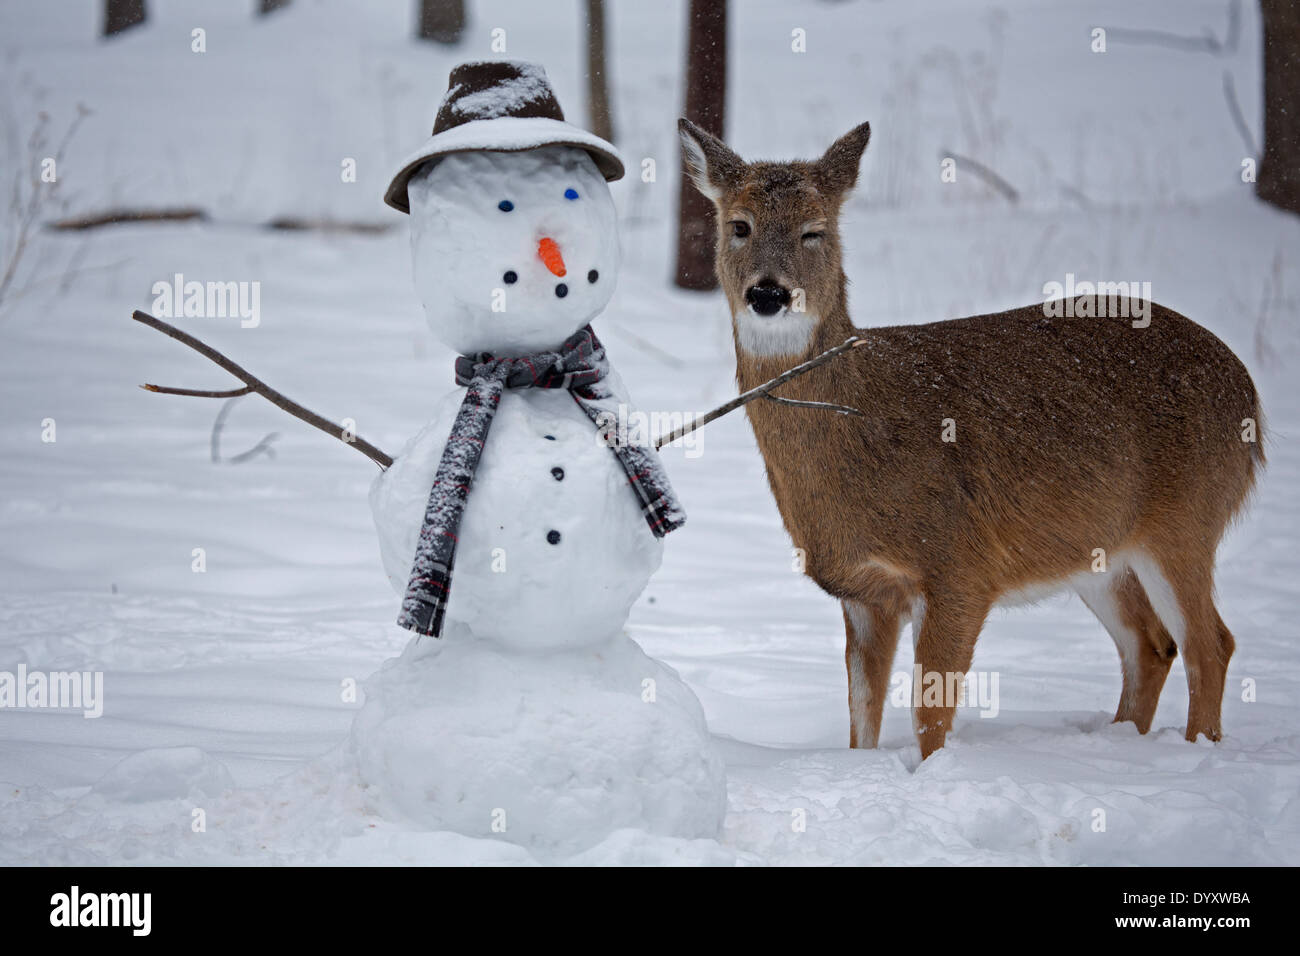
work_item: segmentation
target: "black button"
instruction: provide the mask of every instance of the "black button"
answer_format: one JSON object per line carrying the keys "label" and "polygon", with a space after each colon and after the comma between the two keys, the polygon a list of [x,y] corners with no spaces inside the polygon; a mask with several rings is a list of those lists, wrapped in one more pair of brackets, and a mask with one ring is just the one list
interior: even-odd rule
{"label": "black button", "polygon": [[558,466],[551,469],[551,473],[555,480],[560,481],[564,480],[565,473],[563,468]]}
{"label": "black button", "polygon": [[597,270],[593,269],[589,271],[587,276],[589,283],[594,283],[599,279],[599,274]]}
{"label": "black button", "polygon": [[549,434],[543,437],[547,440],[555,441],[556,440],[555,436]]}
{"label": "black button", "polygon": [[556,545],[560,542],[561,538],[560,532],[556,530],[550,530],[547,535],[547,539],[550,544]]}
{"label": "black button", "polygon": [[517,274],[514,270],[509,270],[504,273],[503,278],[504,282],[508,284],[512,284],[516,282],[518,278]]}
{"label": "black button", "polygon": [[564,283],[558,283],[555,289],[556,296],[562,298],[566,296],[568,292],[568,286]]}

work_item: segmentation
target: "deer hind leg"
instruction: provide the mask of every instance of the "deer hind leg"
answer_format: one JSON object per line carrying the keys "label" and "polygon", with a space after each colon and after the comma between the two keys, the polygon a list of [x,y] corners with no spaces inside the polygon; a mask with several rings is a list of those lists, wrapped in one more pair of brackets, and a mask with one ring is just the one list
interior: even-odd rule
{"label": "deer hind leg", "polygon": [[[990,606],[989,600],[948,593],[943,595],[927,594],[919,615],[919,627],[914,619],[915,662],[922,685],[919,691],[921,704],[913,709],[913,723],[923,759],[944,745],[947,733],[952,728],[957,701],[953,692],[962,685],[971,665],[975,644]],[[913,700],[917,699],[918,690],[913,688]]]}
{"label": "deer hind leg", "polygon": [[876,748],[878,741],[890,671],[895,654],[900,628],[900,614],[894,609],[881,604],[866,604],[842,599],[846,633],[846,665],[848,676],[848,697],[850,716],[850,748]]}
{"label": "deer hind leg", "polygon": [[1129,567],[1120,567],[1107,574],[1089,575],[1076,583],[1076,592],[1109,633],[1119,653],[1123,675],[1123,686],[1114,722],[1133,722],[1141,734],[1147,733],[1154,718],[1160,694],[1177,651],[1173,638],[1161,622],[1136,574]]}
{"label": "deer hind leg", "polygon": [[1189,694],[1189,704],[1186,739],[1194,742],[1201,733],[1213,742],[1222,738],[1221,707],[1228,663],[1236,644],[1218,613],[1213,601],[1213,554],[1193,557],[1190,547],[1175,558],[1146,557],[1132,562],[1156,611],[1183,655]]}

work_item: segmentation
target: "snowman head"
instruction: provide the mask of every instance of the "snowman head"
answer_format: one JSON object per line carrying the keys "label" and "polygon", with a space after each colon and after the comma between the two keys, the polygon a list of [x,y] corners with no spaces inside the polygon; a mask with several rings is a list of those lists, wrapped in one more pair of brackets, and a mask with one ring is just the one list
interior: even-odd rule
{"label": "snowman head", "polygon": [[411,242],[414,278],[430,328],[439,341],[462,354],[516,355],[554,349],[603,310],[613,293],[619,262],[616,212],[604,176],[586,150],[573,145],[548,145],[520,151],[480,150],[449,153],[418,169],[406,185],[411,217]]}

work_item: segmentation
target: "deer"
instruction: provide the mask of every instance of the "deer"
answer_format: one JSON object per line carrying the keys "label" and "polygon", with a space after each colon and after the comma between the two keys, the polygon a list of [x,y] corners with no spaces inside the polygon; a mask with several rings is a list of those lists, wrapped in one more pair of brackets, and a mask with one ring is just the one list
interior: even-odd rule
{"label": "deer", "polygon": [[[846,637],[850,748],[877,747],[891,667],[903,622],[910,621],[917,674],[965,677],[989,610],[1071,588],[1098,619],[1118,649],[1123,684],[1115,719],[1148,733],[1172,661],[1182,654],[1189,695],[1185,738],[1220,741],[1222,696],[1235,642],[1213,600],[1218,543],[1247,500],[1265,463],[1262,410],[1245,364],[1218,337],[1190,319],[1153,301],[1080,297],[928,324],[857,328],[850,319],[839,216],[870,138],[869,123],[848,131],[814,161],[745,161],[718,138],[684,118],[678,122],[687,177],[717,211],[716,272],[731,318],[738,385],[742,393],[856,336],[843,355],[781,386],[781,399],[745,405],[780,517],[812,581],[841,603]],[[923,760],[944,746],[958,703],[951,694],[927,694],[919,703],[914,694],[911,723]],[[796,403],[821,403],[860,414],[815,411]]]}

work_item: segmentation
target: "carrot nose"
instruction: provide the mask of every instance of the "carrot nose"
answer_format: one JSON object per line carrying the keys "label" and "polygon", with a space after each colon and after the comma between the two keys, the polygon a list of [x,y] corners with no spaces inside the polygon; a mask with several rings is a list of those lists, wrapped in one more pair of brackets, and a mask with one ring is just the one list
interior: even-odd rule
{"label": "carrot nose", "polygon": [[539,241],[538,255],[549,270],[558,277],[563,277],[567,274],[564,261],[558,244],[549,237],[544,237]]}

